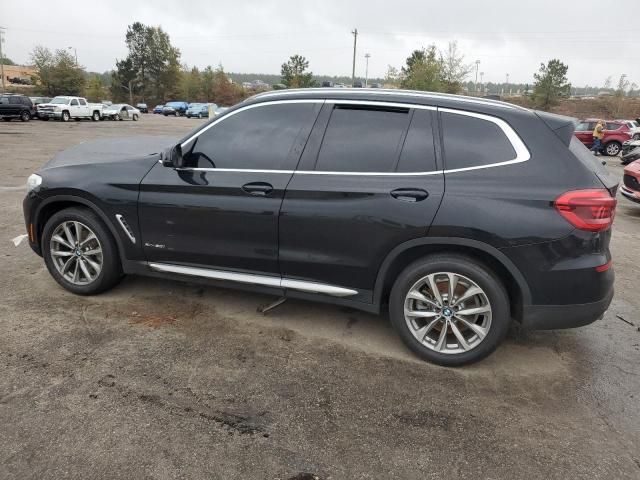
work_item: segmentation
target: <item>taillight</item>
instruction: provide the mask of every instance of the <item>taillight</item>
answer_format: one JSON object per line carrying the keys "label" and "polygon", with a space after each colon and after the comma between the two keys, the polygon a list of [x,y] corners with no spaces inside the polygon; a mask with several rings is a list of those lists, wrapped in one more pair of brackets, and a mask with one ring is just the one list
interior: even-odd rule
{"label": "taillight", "polygon": [[611,227],[614,217],[617,200],[611,196],[607,190],[603,189],[587,189],[566,192],[558,197],[555,201],[554,206],[559,213],[577,229],[594,232],[603,231]]}

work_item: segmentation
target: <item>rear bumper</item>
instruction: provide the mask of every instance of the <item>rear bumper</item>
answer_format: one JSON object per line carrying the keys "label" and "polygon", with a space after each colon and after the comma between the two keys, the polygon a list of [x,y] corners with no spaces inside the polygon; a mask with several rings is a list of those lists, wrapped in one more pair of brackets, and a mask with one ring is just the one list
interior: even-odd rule
{"label": "rear bumper", "polygon": [[543,330],[572,328],[584,326],[602,318],[605,312],[608,308],[612,300],[614,292],[612,287],[610,291],[603,299],[596,302],[583,304],[565,305],[525,305],[523,308],[522,324],[524,328],[534,330]]}

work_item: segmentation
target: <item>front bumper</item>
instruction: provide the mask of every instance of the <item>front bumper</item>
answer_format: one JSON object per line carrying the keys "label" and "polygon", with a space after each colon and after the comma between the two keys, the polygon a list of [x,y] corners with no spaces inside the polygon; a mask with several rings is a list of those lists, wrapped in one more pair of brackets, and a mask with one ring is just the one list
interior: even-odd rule
{"label": "front bumper", "polygon": [[610,291],[603,299],[596,302],[583,304],[567,305],[525,305],[523,309],[522,326],[527,329],[534,330],[544,330],[574,328],[587,325],[601,319],[611,303],[614,292],[612,287]]}
{"label": "front bumper", "polygon": [[47,111],[43,112],[44,111],[39,111],[38,113],[38,117],[41,118],[49,118],[60,119],[62,115],[62,112],[51,112]]}
{"label": "front bumper", "polygon": [[626,198],[636,203],[640,203],[640,192],[635,192],[624,185],[621,185],[620,189],[620,193]]}

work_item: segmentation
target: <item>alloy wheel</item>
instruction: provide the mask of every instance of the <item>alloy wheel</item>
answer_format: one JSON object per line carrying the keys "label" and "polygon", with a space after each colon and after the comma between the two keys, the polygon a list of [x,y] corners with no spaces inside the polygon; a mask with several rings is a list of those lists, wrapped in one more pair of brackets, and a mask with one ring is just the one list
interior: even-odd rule
{"label": "alloy wheel", "polygon": [[487,295],[479,285],[467,277],[451,272],[439,272],[430,274],[420,279],[409,289],[404,302],[404,315],[406,323],[414,337],[423,346],[438,353],[449,354],[457,354],[470,351],[482,343],[491,328],[492,309]]}
{"label": "alloy wheel", "polygon": [[620,146],[619,145],[615,143],[611,143],[606,146],[606,151],[607,155],[612,156],[617,156],[620,150]]}
{"label": "alloy wheel", "polygon": [[95,233],[83,223],[76,221],[65,221],[56,227],[51,237],[50,244],[50,252],[52,261],[59,274],[67,281],[75,285],[86,285],[94,281],[100,275],[103,265],[103,256],[102,247]]}

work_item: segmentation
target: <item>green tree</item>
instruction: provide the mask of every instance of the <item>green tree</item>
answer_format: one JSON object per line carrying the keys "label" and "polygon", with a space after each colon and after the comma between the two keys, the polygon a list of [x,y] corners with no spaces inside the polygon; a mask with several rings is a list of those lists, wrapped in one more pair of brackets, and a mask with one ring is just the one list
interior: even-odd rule
{"label": "green tree", "polygon": [[314,86],[313,75],[312,73],[307,71],[309,64],[305,57],[298,55],[294,55],[285,63],[281,67],[281,71],[282,83],[289,88],[305,88]]}
{"label": "green tree", "polygon": [[426,49],[414,50],[410,56],[406,59],[406,65],[402,67],[402,76],[401,87],[407,89],[430,91],[441,91],[442,87],[441,76],[441,64],[436,47],[432,45]]}
{"label": "green tree", "polygon": [[532,98],[536,107],[545,110],[557,104],[559,99],[563,96],[568,96],[570,92],[571,86],[566,76],[569,67],[557,59],[552,59],[546,64],[541,64],[539,72],[534,74],[535,83]]}
{"label": "green tree", "polygon": [[102,82],[101,76],[97,75],[93,75],[90,79],[88,83],[87,88],[85,95],[89,101],[94,102],[99,102],[104,99],[104,95],[105,89]]}
{"label": "green tree", "polygon": [[3,55],[3,62],[1,62],[5,65],[10,65],[8,66],[15,65],[16,65],[16,63],[7,57]]}
{"label": "green tree", "polygon": [[190,71],[186,65],[185,65],[182,72],[181,90],[182,96],[187,102],[191,102],[201,100],[201,76],[198,68],[194,66]]}
{"label": "green tree", "polygon": [[36,75],[34,80],[40,85],[39,90],[51,96],[60,95],[80,95],[84,90],[86,79],[86,74],[84,68],[77,65],[74,56],[70,54],[67,50],[57,50],[53,53],[45,47],[40,46],[36,46],[31,53],[31,61],[36,70]]}
{"label": "green tree", "polygon": [[384,83],[390,85],[395,86],[399,86],[401,79],[401,75],[399,71],[394,67],[388,64],[388,68],[384,78]]}
{"label": "green tree", "polygon": [[111,86],[114,96],[121,98],[124,94],[129,95],[129,82],[131,82],[131,95],[144,101],[152,99],[163,102],[169,97],[180,94],[181,85],[180,51],[172,46],[168,34],[159,27],[148,26],[136,21],[128,27],[125,40],[129,52],[125,59],[116,62],[116,69],[112,75],[113,83],[119,83]]}
{"label": "green tree", "polygon": [[203,98],[208,102],[214,100],[215,72],[209,64],[203,71],[201,75],[201,86]]}
{"label": "green tree", "polygon": [[116,69],[111,74],[111,79],[110,90],[114,101],[127,101],[133,104],[133,92],[136,75],[130,58],[126,57],[124,60],[116,61]]}
{"label": "green tree", "polygon": [[462,90],[464,80],[472,70],[472,66],[464,62],[464,56],[459,52],[456,41],[449,43],[445,53],[440,55],[440,78],[442,91],[455,94],[460,93]]}

